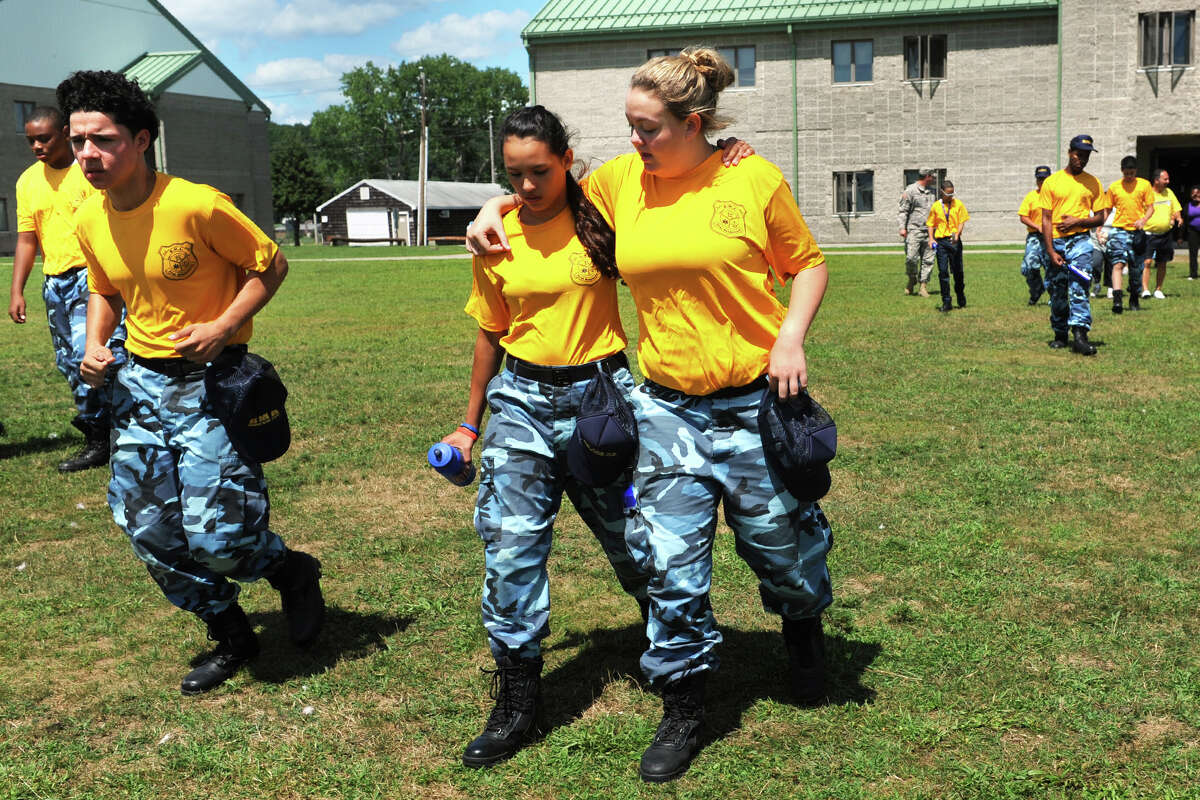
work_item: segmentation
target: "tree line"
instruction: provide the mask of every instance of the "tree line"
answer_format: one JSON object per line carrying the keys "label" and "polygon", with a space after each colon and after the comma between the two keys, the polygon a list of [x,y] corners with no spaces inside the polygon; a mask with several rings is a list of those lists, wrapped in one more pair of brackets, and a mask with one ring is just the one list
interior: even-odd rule
{"label": "tree line", "polygon": [[[425,76],[425,105],[429,137],[428,176],[430,180],[485,182],[490,180],[488,117],[492,115],[496,130],[510,111],[528,103],[528,92],[515,72],[497,67],[482,69],[445,54],[384,67],[369,62],[342,75],[340,83],[346,102],[314,113],[310,124],[280,125],[269,123],[274,212],[277,217],[309,218],[318,204],[363,178],[417,180],[418,174],[421,109],[421,70]],[[497,178],[502,181],[503,169],[497,163]],[[298,225],[294,237],[299,244]]]}

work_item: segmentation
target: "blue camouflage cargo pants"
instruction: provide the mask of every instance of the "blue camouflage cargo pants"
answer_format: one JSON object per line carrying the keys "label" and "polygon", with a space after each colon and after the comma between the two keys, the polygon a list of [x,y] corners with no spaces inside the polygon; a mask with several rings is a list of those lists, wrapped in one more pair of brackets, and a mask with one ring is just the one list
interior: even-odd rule
{"label": "blue camouflage cargo pants", "polygon": [[1063,266],[1056,266],[1048,259],[1046,274],[1046,283],[1050,297],[1050,324],[1054,333],[1066,333],[1069,327],[1079,327],[1090,331],[1092,320],[1089,295],[1092,268],[1091,259],[1093,247],[1089,234],[1082,233],[1053,240],[1054,250],[1064,257]]}
{"label": "blue camouflage cargo pants", "polygon": [[1105,252],[1106,259],[1110,268],[1115,268],[1118,263],[1128,266],[1129,277],[1128,288],[1130,295],[1140,294],[1143,279],[1144,261],[1134,253],[1133,244],[1133,231],[1120,228],[1113,228],[1106,241]]}
{"label": "blue camouflage cargo pants", "polygon": [[107,425],[109,421],[114,380],[119,368],[125,361],[124,345],[126,334],[123,318],[110,339],[109,347],[113,352],[115,363],[108,373],[108,378],[102,387],[94,388],[84,382],[79,372],[86,348],[86,317],[89,298],[86,268],[78,267],[56,275],[46,276],[42,290],[57,368],[69,384],[80,422],[90,425]]}
{"label": "blue camouflage cargo pants", "polygon": [[719,506],[724,505],[726,520],[734,532],[736,551],[757,575],[764,609],[792,620],[816,616],[832,602],[831,582],[825,559],[834,539],[828,522],[818,503],[799,502],[788,492],[764,458],[757,420],[762,390],[721,398],[692,396],[644,384],[631,397],[639,420],[640,453],[635,479],[639,505],[628,534],[629,548],[649,569],[651,610],[647,633],[651,645],[640,661],[645,675],[656,685],[719,666],[715,649],[722,640],[708,599],[712,574],[712,550]]}
{"label": "blue camouflage cargo pants", "polygon": [[[559,387],[518,376],[505,367],[488,385],[487,399],[491,413],[484,435],[475,526],[484,543],[485,577],[482,594],[482,619],[493,655],[530,659],[540,655],[540,643],[549,633],[550,602],[547,563],[552,544],[552,530],[565,493],[600,544],[624,590],[638,599],[645,599],[647,578],[631,557],[625,543],[626,517],[623,504],[624,484],[595,489],[576,482],[566,467],[566,448],[574,428],[587,379]],[[616,384],[628,392],[635,384],[628,370],[620,367],[612,372]]]}
{"label": "blue camouflage cargo pants", "polygon": [[1024,255],[1021,265],[1021,274],[1025,277],[1030,293],[1030,298],[1035,301],[1044,293],[1045,287],[1042,270],[1047,268],[1048,260],[1045,250],[1044,242],[1040,233],[1029,232],[1026,239]]}
{"label": "blue camouflage cargo pants", "polygon": [[227,609],[236,600],[240,587],[230,580],[252,581],[272,574],[287,551],[281,539],[269,529],[269,502],[265,480],[260,465],[246,463],[233,448],[222,424],[208,409],[202,372],[183,378],[163,376],[131,360],[119,373],[114,392],[114,424],[109,501],[115,521],[129,537],[134,550],[171,603],[207,620]]}

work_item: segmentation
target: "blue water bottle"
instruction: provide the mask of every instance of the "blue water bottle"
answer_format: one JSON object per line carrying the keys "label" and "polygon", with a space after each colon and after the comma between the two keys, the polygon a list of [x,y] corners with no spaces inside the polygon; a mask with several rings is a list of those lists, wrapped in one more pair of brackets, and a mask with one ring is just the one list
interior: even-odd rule
{"label": "blue water bottle", "polygon": [[635,514],[637,506],[637,497],[634,487],[631,483],[625,490],[623,494],[623,508],[625,515],[631,517]]}
{"label": "blue water bottle", "polygon": [[466,461],[459,449],[445,443],[437,443],[430,448],[427,455],[428,462],[434,469],[452,483],[458,486],[467,486],[474,480],[476,472],[474,465]]}

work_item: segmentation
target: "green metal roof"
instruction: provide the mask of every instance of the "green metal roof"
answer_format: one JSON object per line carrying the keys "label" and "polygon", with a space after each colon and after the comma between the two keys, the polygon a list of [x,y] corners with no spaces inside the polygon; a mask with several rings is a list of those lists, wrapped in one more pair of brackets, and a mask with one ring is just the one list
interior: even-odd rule
{"label": "green metal roof", "polygon": [[122,71],[126,78],[137,81],[139,85],[149,96],[156,98],[168,87],[181,78],[203,61],[201,51],[190,51],[146,53]]}
{"label": "green metal roof", "polygon": [[603,37],[621,33],[659,33],[716,28],[782,27],[788,24],[809,25],[866,22],[880,20],[955,16],[967,14],[1007,14],[1025,12],[1050,12],[1057,8],[1058,0],[549,0],[524,29],[522,34],[525,39],[569,39]]}

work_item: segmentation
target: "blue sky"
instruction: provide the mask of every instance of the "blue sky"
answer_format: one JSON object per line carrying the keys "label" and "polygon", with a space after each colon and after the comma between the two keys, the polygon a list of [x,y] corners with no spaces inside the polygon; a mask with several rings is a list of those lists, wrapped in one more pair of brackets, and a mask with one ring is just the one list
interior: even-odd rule
{"label": "blue sky", "polygon": [[545,0],[513,0],[499,7],[494,0],[359,0],[340,2],[327,0],[159,0],[271,108],[275,123],[308,122],[312,112],[341,102],[339,75],[369,60],[380,65],[415,60],[424,55],[449,54],[480,67],[499,66],[514,70],[527,82],[527,57],[519,33]]}

